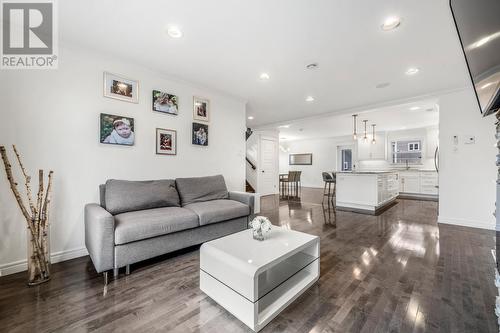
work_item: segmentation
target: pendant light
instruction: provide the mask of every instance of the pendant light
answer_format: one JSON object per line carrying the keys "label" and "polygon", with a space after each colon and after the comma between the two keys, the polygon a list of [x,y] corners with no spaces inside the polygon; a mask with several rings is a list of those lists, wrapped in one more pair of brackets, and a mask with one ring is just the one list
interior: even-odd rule
{"label": "pendant light", "polygon": [[353,117],[353,139],[356,140],[357,140],[357,119],[358,115],[356,114],[355,114],[351,117]]}
{"label": "pendant light", "polygon": [[373,139],[372,140],[372,144],[375,144],[376,143],[375,134],[375,128],[376,124],[372,124],[372,135]]}
{"label": "pendant light", "polygon": [[363,139],[365,143],[368,141],[367,132],[367,124],[368,120],[363,120],[364,124],[364,137]]}

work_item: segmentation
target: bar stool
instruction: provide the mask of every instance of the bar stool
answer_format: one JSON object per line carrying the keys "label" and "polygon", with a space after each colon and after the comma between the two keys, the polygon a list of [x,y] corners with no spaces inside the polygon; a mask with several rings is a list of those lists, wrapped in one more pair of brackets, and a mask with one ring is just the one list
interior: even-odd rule
{"label": "bar stool", "polygon": [[[325,195],[328,199],[328,202],[332,201],[333,204],[333,197],[335,196],[335,192],[336,180],[330,173],[326,172],[322,172],[322,175],[324,183],[323,201],[321,202],[324,202]],[[333,193],[331,187],[331,186],[333,183]]]}
{"label": "bar stool", "polygon": [[298,197],[300,195],[301,189],[301,171],[296,171],[295,177],[294,179],[296,190],[296,196]]}
{"label": "bar stool", "polygon": [[294,177],[294,171],[290,171],[289,170],[288,175],[284,175],[281,177],[280,178],[280,182],[281,184],[280,189],[282,189],[283,195],[284,196],[285,196],[285,192],[287,197],[289,196],[290,186],[290,185],[293,181]]}

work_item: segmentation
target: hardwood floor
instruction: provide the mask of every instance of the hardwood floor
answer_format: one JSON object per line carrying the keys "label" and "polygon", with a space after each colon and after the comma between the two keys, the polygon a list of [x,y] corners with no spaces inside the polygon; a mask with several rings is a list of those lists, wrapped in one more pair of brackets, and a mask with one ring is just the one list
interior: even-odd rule
{"label": "hardwood floor", "polygon": [[[494,265],[491,251],[494,247],[494,233],[489,231],[437,224],[437,202],[403,200],[378,216],[363,215],[347,212],[336,212],[321,205],[321,190],[303,189],[300,200],[280,200],[277,196],[263,197],[261,214],[270,217],[273,223],[320,236],[321,248],[321,276],[319,281],[260,332],[498,332],[494,310],[496,290],[494,283]],[[27,288],[25,272],[0,278],[0,332],[52,332],[56,331],[139,332],[251,332],[248,328],[202,293],[198,288],[199,250],[194,248],[132,266],[132,274],[111,282],[104,291],[102,276],[96,274],[88,256],[53,265],[53,276],[49,283],[37,287]]]}

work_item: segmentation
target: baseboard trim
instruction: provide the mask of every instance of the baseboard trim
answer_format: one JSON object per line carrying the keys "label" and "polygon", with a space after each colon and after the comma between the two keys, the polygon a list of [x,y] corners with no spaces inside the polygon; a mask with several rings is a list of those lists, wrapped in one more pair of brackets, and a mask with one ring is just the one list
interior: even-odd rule
{"label": "baseboard trim", "polygon": [[[55,252],[51,254],[51,263],[56,263],[88,255],[88,252],[86,248],[79,248],[75,249],[67,250],[63,251]],[[27,260],[25,259],[1,265],[0,266],[0,276],[4,276],[20,272],[27,270]]]}
{"label": "baseboard trim", "polygon": [[438,216],[438,223],[454,225],[462,226],[466,227],[483,229],[490,230],[495,230],[495,224],[482,221],[478,221],[462,219],[458,218],[450,218]]}

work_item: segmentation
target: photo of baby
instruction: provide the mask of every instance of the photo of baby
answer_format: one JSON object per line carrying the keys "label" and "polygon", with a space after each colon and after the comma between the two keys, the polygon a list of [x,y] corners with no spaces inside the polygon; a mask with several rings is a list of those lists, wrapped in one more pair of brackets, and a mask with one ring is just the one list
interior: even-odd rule
{"label": "photo of baby", "polygon": [[134,119],[132,118],[101,113],[100,118],[100,142],[106,144],[129,145],[134,145],[135,138],[134,129]]}
{"label": "photo of baby", "polygon": [[176,115],[178,114],[178,97],[161,91],[153,90],[153,109],[154,111],[166,113]]}

